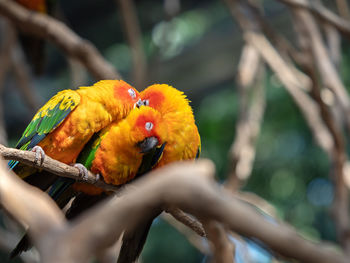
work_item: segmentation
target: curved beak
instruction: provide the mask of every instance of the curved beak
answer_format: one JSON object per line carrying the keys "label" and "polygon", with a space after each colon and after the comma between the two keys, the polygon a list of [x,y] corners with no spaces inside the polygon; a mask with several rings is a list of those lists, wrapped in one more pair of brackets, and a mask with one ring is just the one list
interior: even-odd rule
{"label": "curved beak", "polygon": [[138,144],[139,148],[140,146],[141,152],[139,153],[146,153],[150,151],[155,148],[158,144],[159,143],[157,138],[155,137],[148,137]]}

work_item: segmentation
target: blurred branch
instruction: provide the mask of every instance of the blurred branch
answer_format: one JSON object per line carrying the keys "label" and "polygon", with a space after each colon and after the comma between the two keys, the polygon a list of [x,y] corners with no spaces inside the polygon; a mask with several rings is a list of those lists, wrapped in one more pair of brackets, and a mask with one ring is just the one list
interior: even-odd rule
{"label": "blurred branch", "polygon": [[81,62],[96,79],[121,79],[120,75],[112,65],[104,59],[97,49],[89,42],[81,38],[72,31],[63,23],[43,14],[31,12],[12,1],[6,0],[0,0],[0,13],[8,18],[19,28],[25,32],[41,37],[50,41],[64,51],[67,55],[75,58]]}
{"label": "blurred branch", "polygon": [[200,236],[205,238],[206,234],[202,224],[199,221],[188,215],[181,210],[175,207],[167,207],[163,210],[166,212],[171,214],[175,219],[191,229]]}
{"label": "blurred branch", "polygon": [[37,239],[43,238],[47,233],[56,228],[65,224],[64,216],[52,199],[49,198],[47,194],[34,187],[30,186],[8,171],[4,162],[2,160],[0,166],[0,189],[1,205],[15,218],[24,225],[30,226],[31,234]]}
{"label": "blurred branch", "polygon": [[143,89],[145,84],[147,73],[147,67],[146,58],[143,50],[142,41],[142,36],[135,5],[133,0],[117,0],[121,10],[121,14],[123,19],[124,29],[130,47],[133,63],[133,76],[135,87],[139,90]]}
{"label": "blurred branch", "polygon": [[161,216],[166,222],[172,226],[187,238],[190,244],[191,244],[203,254],[205,255],[209,255],[210,253],[208,245],[207,247],[206,239],[202,237],[195,233],[192,229],[187,227],[183,224],[179,223],[179,221],[175,220],[175,218],[167,213],[162,213]]}
{"label": "blurred branch", "polygon": [[343,34],[348,38],[350,38],[350,23],[349,21],[345,19],[340,17],[320,4],[314,1],[302,0],[277,0],[292,7],[297,8],[303,8],[308,10],[314,14],[312,15],[314,15],[326,22],[330,24],[336,28]]}
{"label": "blurred branch", "polygon": [[[2,51],[0,51],[1,70],[0,75],[0,83],[4,83],[6,75],[12,69],[14,75],[17,82],[16,88],[18,89],[24,101],[27,105],[31,112],[35,112],[39,107],[39,102],[34,90],[30,86],[31,80],[29,75],[30,75],[26,67],[26,63],[21,50],[18,45],[18,41],[17,39],[15,30],[10,22],[5,19],[1,19],[1,25],[3,33],[2,35],[6,36],[4,43],[2,45]],[[2,89],[3,85],[0,84]]]}
{"label": "blurred branch", "polygon": [[255,148],[256,141],[260,132],[260,127],[262,122],[265,106],[264,81],[264,66],[261,61],[260,56],[256,49],[248,44],[243,49],[240,61],[238,66],[237,79],[240,103],[239,116],[236,128],[236,133],[234,141],[229,152],[230,165],[230,169],[227,181],[225,186],[233,190],[237,190],[249,177],[251,173],[255,156],[256,149]]}
{"label": "blurred branch", "polygon": [[235,248],[234,243],[229,240],[227,234],[223,225],[217,222],[213,221],[209,221],[204,224],[207,234],[208,232],[208,238],[212,249],[213,258],[210,262],[221,263],[234,263]]}
{"label": "blurred branch", "polygon": [[[284,224],[272,223],[266,220],[254,210],[238,201],[222,189],[213,181],[214,167],[211,161],[205,160],[194,162],[175,163],[151,172],[134,183],[134,187],[122,190],[123,194],[121,198],[113,198],[90,210],[83,217],[79,217],[70,224],[65,221],[62,214],[49,198],[43,193],[27,186],[16,177],[8,174],[3,165],[0,174],[0,190],[1,202],[9,212],[29,225],[30,233],[41,255],[42,262],[76,262],[86,262],[99,251],[108,247],[116,241],[122,230],[136,225],[148,213],[150,207],[175,206],[185,210],[198,217],[217,221],[223,224],[229,229],[247,237],[256,237],[277,252],[287,257],[291,257],[302,262],[324,262],[345,263],[349,260],[343,255],[320,244],[317,245],[300,237],[292,228]],[[44,225],[47,231],[36,234]]]}
{"label": "blurred branch", "polygon": [[313,95],[320,106],[321,114],[334,140],[334,146],[330,157],[332,165],[331,169],[331,173],[335,186],[333,205],[332,211],[335,221],[338,239],[348,255],[350,252],[350,229],[349,224],[350,220],[349,213],[349,208],[348,190],[346,186],[344,173],[347,156],[345,146],[345,139],[339,126],[334,121],[334,119],[321,97],[321,90],[318,84],[318,74],[314,71],[318,69],[320,77],[326,88],[330,88],[337,96],[336,97],[340,102],[342,110],[347,119],[346,121],[349,131],[350,127],[350,122],[348,117],[349,109],[347,104],[350,100],[346,90],[342,83],[335,67],[328,55],[322,40],[321,34],[315,22],[312,17],[307,11],[299,9],[294,9],[295,20],[300,22],[299,31],[303,36],[305,55],[312,56],[309,60],[315,62],[306,68],[313,78]]}
{"label": "blurred branch", "polygon": [[324,24],[324,30],[326,35],[327,45],[329,56],[337,71],[338,73],[340,68],[341,62],[341,38],[339,33],[336,29],[336,28],[328,24]]}
{"label": "blurred branch", "polygon": [[71,78],[71,84],[73,88],[78,87],[84,85],[84,84],[86,80],[86,71],[84,66],[76,59],[72,57],[68,57],[67,60],[70,68]]}
{"label": "blurred branch", "polygon": [[276,221],[278,216],[277,217],[277,212],[274,206],[270,204],[270,203],[254,193],[248,192],[238,191],[233,193],[234,197],[242,201],[250,204],[256,207],[266,214],[275,219]]}
{"label": "blurred branch", "polygon": [[30,74],[28,70],[27,65],[24,58],[24,55],[18,44],[18,41],[15,42],[11,50],[11,60],[13,72],[17,83],[16,87],[19,91],[24,101],[29,109],[31,114],[33,114],[39,109],[40,105],[38,97],[35,91],[34,87],[32,87],[31,82]]}
{"label": "blurred branch", "polygon": [[322,119],[320,117],[319,110],[317,104],[304,92],[305,88],[300,80],[299,75],[304,73],[294,74],[298,70],[291,64],[287,64],[263,34],[261,34],[258,28],[258,23],[251,19],[247,19],[244,15],[245,8],[234,0],[225,0],[233,16],[242,28],[245,41],[256,49],[261,56],[275,73],[291,96],[301,111],[310,129],[314,135],[315,139],[319,146],[324,149],[330,156],[333,142],[330,133],[323,123]]}
{"label": "blurred branch", "polygon": [[306,10],[295,9],[293,11],[297,17],[301,20],[309,37],[309,40],[312,46],[312,54],[316,65],[320,73],[320,77],[325,86],[333,91],[342,108],[345,117],[348,130],[350,130],[350,98],[340,77],[336,69],[329,56],[326,48],[323,42],[321,34],[318,28],[316,23],[313,19],[311,15]]}
{"label": "blurred branch", "polygon": [[350,20],[350,12],[348,4],[346,0],[336,0],[336,4],[337,4],[338,11],[341,16],[342,17],[348,20]]}

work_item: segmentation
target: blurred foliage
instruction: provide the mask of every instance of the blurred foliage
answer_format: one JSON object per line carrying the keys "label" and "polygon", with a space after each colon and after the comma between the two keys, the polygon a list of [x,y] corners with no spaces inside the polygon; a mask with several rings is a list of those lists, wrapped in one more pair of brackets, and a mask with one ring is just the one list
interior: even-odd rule
{"label": "blurred foliage", "polygon": [[[244,190],[254,192],[275,206],[281,219],[285,220],[294,226],[308,239],[317,240],[321,239],[335,241],[335,232],[333,223],[329,215],[329,209],[333,196],[333,188],[328,176],[329,162],[324,152],[315,145],[310,131],[297,107],[273,74],[268,71],[265,85],[267,102],[266,110],[260,136],[258,140],[256,158],[251,178],[244,187]],[[182,1],[182,11],[172,20],[166,19],[161,4],[150,1],[136,1],[139,18],[142,26],[144,47],[149,60],[169,60],[183,56],[189,48],[197,48],[204,44],[209,33],[221,41],[223,35],[231,34],[233,23],[224,5],[219,1]],[[230,78],[216,80],[215,84],[191,93],[190,98],[193,102],[196,119],[202,139],[202,157],[209,158],[215,162],[217,169],[217,179],[224,182],[228,170],[227,153],[234,138],[238,107],[238,99],[234,79],[234,67]],[[113,1],[71,1],[65,0],[60,2],[61,9],[69,26],[80,35],[92,41],[105,56],[110,61],[127,77],[131,69],[131,60],[128,46],[125,41],[118,11]],[[142,256],[143,262],[200,262],[203,257],[184,237],[166,223],[159,219],[153,225]],[[42,103],[59,90],[70,87],[69,71],[63,56],[56,48],[49,46],[49,62],[46,76],[34,80],[35,88],[40,95]],[[4,95],[7,128],[9,135],[9,144],[13,146],[31,117],[21,100],[12,80],[8,80],[7,91]],[[341,69],[342,77],[348,88],[350,84],[350,48],[345,45]],[[169,83],[182,76],[185,70],[180,67],[173,73],[174,79],[169,79]],[[273,10],[281,5],[274,5],[275,1],[264,1],[266,5],[271,5]],[[228,59],[233,61],[239,59],[228,53]],[[200,67],[194,60],[193,67]],[[213,79],[217,72],[212,71]],[[0,256],[1,262],[6,260]],[[198,54],[203,57],[208,54]]]}

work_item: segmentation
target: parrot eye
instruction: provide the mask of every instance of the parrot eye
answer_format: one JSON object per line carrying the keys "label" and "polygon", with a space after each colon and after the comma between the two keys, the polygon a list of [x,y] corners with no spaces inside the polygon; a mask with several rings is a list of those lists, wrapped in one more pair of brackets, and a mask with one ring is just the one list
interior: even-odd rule
{"label": "parrot eye", "polygon": [[149,100],[147,99],[148,100],[144,100],[143,103],[145,106],[149,106]]}
{"label": "parrot eye", "polygon": [[136,98],[136,93],[133,89],[129,88],[131,89],[128,89],[128,92],[130,96],[134,99]]}
{"label": "parrot eye", "polygon": [[145,128],[147,131],[151,131],[153,127],[154,126],[152,122],[146,122],[145,127]]}

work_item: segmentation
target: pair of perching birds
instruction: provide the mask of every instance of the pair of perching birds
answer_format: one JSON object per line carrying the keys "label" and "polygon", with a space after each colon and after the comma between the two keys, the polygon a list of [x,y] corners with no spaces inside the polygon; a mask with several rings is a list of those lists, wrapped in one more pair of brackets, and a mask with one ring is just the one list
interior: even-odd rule
{"label": "pair of perching birds", "polygon": [[[125,184],[136,177],[153,169],[174,161],[194,159],[199,156],[201,147],[199,134],[194,119],[193,113],[188,100],[184,94],[176,89],[165,84],[153,84],[140,93],[127,83],[121,80],[102,80],[89,87],[82,87],[77,90],[63,90],[50,99],[36,114],[24,132],[16,146],[19,149],[35,151],[39,159],[44,158],[45,154],[57,160],[67,164],[75,163],[83,175],[87,168],[94,173],[100,175],[106,183],[117,185]],[[79,183],[72,179],[55,176],[46,172],[22,165],[15,161],[10,161],[9,166],[23,179],[29,183],[47,191],[62,209],[75,196],[74,200],[66,215],[68,219],[73,218],[81,212],[106,196],[104,190],[85,183]],[[130,244],[134,242],[134,251],[123,252],[123,246],[119,259],[124,256],[124,262],[132,261],[137,258],[141,250],[153,218],[149,219],[140,229],[124,234],[124,243]],[[15,256],[30,247],[26,235],[10,255]],[[154,216],[158,215],[162,210],[155,211]]]}

